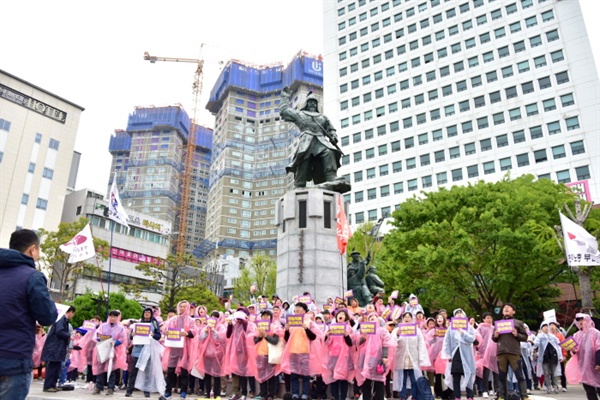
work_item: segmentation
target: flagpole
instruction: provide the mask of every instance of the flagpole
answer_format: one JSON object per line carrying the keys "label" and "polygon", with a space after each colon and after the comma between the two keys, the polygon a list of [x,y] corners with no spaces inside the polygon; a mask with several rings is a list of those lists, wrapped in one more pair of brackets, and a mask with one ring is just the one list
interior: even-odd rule
{"label": "flagpole", "polygon": [[110,221],[112,222],[111,227],[110,233],[111,233],[110,237],[109,256],[109,267],[108,271],[107,288],[106,312],[106,319],[108,319],[109,308],[110,294],[111,275],[112,261],[112,254],[113,240],[114,230],[116,223],[115,221]]}

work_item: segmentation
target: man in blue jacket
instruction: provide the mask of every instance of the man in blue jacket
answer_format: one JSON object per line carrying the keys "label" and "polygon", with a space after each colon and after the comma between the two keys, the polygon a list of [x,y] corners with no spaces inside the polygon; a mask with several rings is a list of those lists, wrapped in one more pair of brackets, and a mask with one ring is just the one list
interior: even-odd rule
{"label": "man in blue jacket", "polygon": [[46,362],[46,371],[43,389],[44,392],[56,392],[59,390],[56,387],[62,363],[66,359],[67,348],[71,339],[71,335],[69,327],[69,321],[73,316],[75,312],[75,308],[71,305],[63,317],[58,320],[50,329],[46,339],[42,353],[41,360]]}
{"label": "man in blue jacket", "polygon": [[49,326],[57,320],[57,310],[55,304],[50,298],[45,277],[41,272],[36,270],[35,262],[40,257],[40,243],[37,235],[33,230],[22,229],[12,233],[9,243],[9,249],[0,249],[0,307],[1,311],[0,316],[0,372],[0,399],[23,400],[27,397],[30,387],[33,364],[32,355],[35,343],[36,319],[42,326]]}

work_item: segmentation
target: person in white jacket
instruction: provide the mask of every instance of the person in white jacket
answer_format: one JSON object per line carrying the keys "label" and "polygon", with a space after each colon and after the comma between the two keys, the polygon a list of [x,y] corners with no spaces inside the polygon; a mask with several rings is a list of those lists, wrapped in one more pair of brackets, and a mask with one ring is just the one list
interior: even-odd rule
{"label": "person in white jacket", "polygon": [[[476,371],[473,344],[476,339],[475,329],[468,323],[466,329],[452,329],[452,323],[451,328],[447,330],[444,340],[441,356],[449,360],[446,370],[445,379],[446,385],[453,390],[454,398],[460,399],[461,395],[461,389],[466,390],[467,398],[473,400],[473,387],[476,376]],[[453,317],[465,318],[467,314],[461,309],[456,309],[453,313]]]}
{"label": "person in white jacket", "polygon": [[538,349],[537,368],[537,377],[544,375],[544,383],[547,393],[558,393],[558,390],[556,377],[561,375],[560,363],[563,359],[561,349],[559,345],[559,341],[557,337],[549,331],[549,322],[543,321],[540,327],[540,331],[534,341],[533,347]]}
{"label": "person in white jacket", "polygon": [[392,332],[392,336],[397,342],[397,346],[394,355],[394,371],[393,382],[395,391],[400,391],[400,397],[402,400],[406,399],[407,380],[410,379],[411,394],[413,399],[417,398],[416,388],[417,384],[417,379],[422,376],[422,368],[431,366],[429,357],[424,338],[420,328],[415,325],[414,335],[404,335],[401,328],[402,324],[416,324],[414,323],[412,312],[404,312],[402,319],[402,323]]}

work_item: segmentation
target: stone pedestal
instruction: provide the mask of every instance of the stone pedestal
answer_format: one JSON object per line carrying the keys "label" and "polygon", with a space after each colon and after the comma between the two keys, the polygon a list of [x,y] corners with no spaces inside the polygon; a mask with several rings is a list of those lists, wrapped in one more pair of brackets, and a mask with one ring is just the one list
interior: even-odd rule
{"label": "stone pedestal", "polygon": [[308,189],[298,189],[288,192],[281,198],[276,211],[276,222],[278,229],[277,252],[277,293],[282,299],[291,301],[294,296],[309,292],[320,308],[326,301],[327,297],[343,296],[346,285],[346,264],[345,257],[341,256],[337,247],[336,220],[336,206],[339,193],[313,188]]}

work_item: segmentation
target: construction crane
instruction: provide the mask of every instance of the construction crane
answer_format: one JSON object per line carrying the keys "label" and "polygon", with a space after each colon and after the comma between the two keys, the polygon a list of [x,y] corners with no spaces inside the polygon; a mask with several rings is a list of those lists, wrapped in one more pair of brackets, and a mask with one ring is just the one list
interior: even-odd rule
{"label": "construction crane", "polygon": [[202,49],[205,44],[201,44],[200,59],[152,56],[147,52],[144,53],[144,59],[154,63],[158,61],[192,63],[198,64],[197,66],[192,87],[193,97],[192,123],[188,134],[188,138],[184,158],[184,168],[182,176],[182,192],[179,219],[179,232],[176,241],[175,249],[177,254],[181,254],[185,252],[188,221],[191,193],[191,188],[193,169],[193,165],[196,143],[197,115],[199,108],[200,97],[202,93],[203,73],[204,61],[202,57]]}

